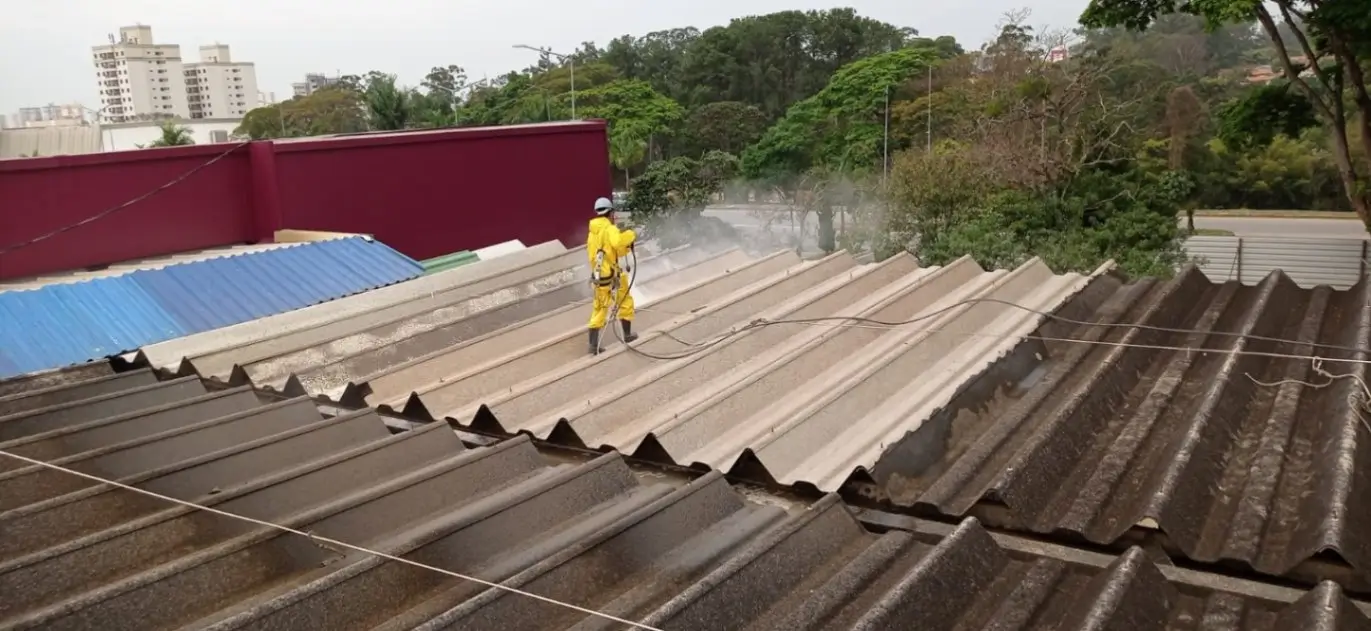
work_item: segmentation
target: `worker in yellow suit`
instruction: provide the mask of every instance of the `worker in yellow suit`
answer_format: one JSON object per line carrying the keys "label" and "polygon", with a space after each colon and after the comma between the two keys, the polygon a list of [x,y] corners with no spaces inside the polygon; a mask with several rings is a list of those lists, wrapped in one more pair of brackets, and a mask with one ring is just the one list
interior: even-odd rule
{"label": "worker in yellow suit", "polygon": [[622,326],[624,342],[632,342],[638,338],[632,331],[632,322],[634,318],[634,301],[629,292],[629,275],[631,271],[624,263],[635,242],[636,236],[632,230],[621,230],[614,224],[613,205],[609,199],[601,197],[594,202],[595,219],[590,220],[586,248],[592,270],[593,295],[592,312],[588,324],[590,353],[594,355],[599,353],[601,333],[617,301],[617,318]]}

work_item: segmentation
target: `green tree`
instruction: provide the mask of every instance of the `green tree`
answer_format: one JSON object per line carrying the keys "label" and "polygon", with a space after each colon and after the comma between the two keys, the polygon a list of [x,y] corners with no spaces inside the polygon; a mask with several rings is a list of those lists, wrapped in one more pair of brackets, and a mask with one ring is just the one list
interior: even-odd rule
{"label": "green tree", "polygon": [[172,120],[162,121],[159,127],[160,136],[147,146],[151,148],[195,145],[191,130],[187,127],[183,126]]}
{"label": "green tree", "polygon": [[234,136],[258,140],[263,139],[312,136],[365,131],[367,127],[365,108],[358,93],[344,87],[332,86],[316,91],[306,97],[298,97],[281,103],[256,108],[248,112],[234,132]]}
{"label": "green tree", "polygon": [[584,118],[599,118],[607,120],[612,127],[632,127],[635,133],[645,136],[669,133],[683,117],[683,110],[679,104],[654,90],[647,82],[634,79],[615,80],[591,89],[577,92],[578,115]]}
{"label": "green tree", "polygon": [[737,101],[721,101],[702,105],[691,112],[684,128],[684,145],[688,154],[700,155],[708,151],[715,150],[736,154],[758,140],[766,127],[766,115],[756,106]]}
{"label": "green tree", "polygon": [[779,117],[793,104],[818,92],[839,68],[863,58],[904,47],[918,32],[858,15],[850,7],[823,11],[786,11],[732,20],[727,26],[708,29],[688,46],[680,70],[680,91],[672,95],[692,107],[715,101],[740,101],[759,107],[771,120]]}
{"label": "green tree", "polygon": [[792,106],[783,118],[765,132],[759,141],[742,154],[742,169],[745,177],[761,179],[794,176],[820,165],[838,172],[847,172],[878,169],[882,155],[887,91],[896,89],[910,79],[924,74],[924,70],[936,61],[936,53],[927,49],[905,48],[858,60],[838,70],[822,90]]}
{"label": "green tree", "polygon": [[[1368,187],[1371,155],[1371,97],[1363,64],[1371,54],[1371,0],[1276,0],[1256,3],[1251,0],[1196,0],[1184,3],[1177,0],[1092,0],[1080,21],[1090,27],[1120,26],[1140,30],[1153,26],[1163,15],[1182,11],[1202,17],[1211,26],[1257,21],[1275,46],[1276,58],[1287,79],[1309,100],[1332,142],[1333,153],[1348,201],[1366,226],[1371,226],[1371,191]],[[1359,137],[1361,148],[1356,152],[1353,139]],[[1286,39],[1292,35],[1298,46],[1294,46]]]}
{"label": "green tree", "polygon": [[629,169],[643,161],[647,147],[647,142],[639,130],[632,126],[626,125],[613,129],[609,136],[609,147],[611,163],[624,173],[624,181],[626,186],[631,186]]}
{"label": "green tree", "polygon": [[1297,138],[1305,129],[1319,125],[1310,101],[1300,95],[1292,92],[1290,83],[1283,81],[1278,81],[1253,87],[1240,96],[1223,103],[1216,111],[1217,136],[1231,147],[1246,149],[1270,144],[1278,134]]}
{"label": "green tree", "polygon": [[396,76],[372,71],[368,76],[366,88],[363,94],[363,99],[367,109],[370,127],[375,130],[401,130],[407,128],[412,120],[413,108],[412,93],[398,86]]}

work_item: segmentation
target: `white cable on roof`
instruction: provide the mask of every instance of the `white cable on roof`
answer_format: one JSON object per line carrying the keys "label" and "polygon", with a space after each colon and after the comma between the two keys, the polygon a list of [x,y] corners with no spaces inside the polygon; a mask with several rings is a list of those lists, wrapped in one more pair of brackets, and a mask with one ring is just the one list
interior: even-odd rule
{"label": "white cable on roof", "polygon": [[646,631],[664,631],[661,629],[547,597],[513,587],[448,570],[375,550],[318,535],[286,526],[209,507],[171,497],[78,471],[55,464],[0,450],[0,455],[31,464],[40,466],[175,504],[202,511],[305,537],[318,544],[327,544],[320,547],[335,546],[378,557],[519,595]]}
{"label": "white cable on roof", "polygon": [[[1046,318],[1084,326],[1103,328],[1130,328],[1180,334],[1226,337],[1329,349],[1361,354],[1371,353],[1371,349],[1221,331],[1186,329],[1127,323],[1094,323],[1072,320],[999,299],[978,298],[966,300],[911,320],[900,322],[886,322],[855,316],[840,316],[793,319],[756,319],[743,326],[726,331],[711,339],[695,342],[681,339],[667,332],[660,332],[664,336],[691,348],[675,355],[657,355],[649,354],[630,345],[629,350],[654,359],[673,360],[692,356],[746,331],[767,326],[790,324],[844,328],[862,328],[886,330],[900,329],[917,333],[933,333],[944,332],[944,328],[912,328],[905,325],[939,316],[957,307],[978,303],[994,303],[1025,310]],[[948,331],[950,335],[1008,340],[1025,339],[1157,350],[1212,353],[1365,365],[1371,363],[1371,359],[1343,358],[1246,350],[1160,345],[1039,336],[1030,334],[966,332]],[[673,316],[718,317],[722,314],[690,312],[674,312],[651,307],[645,307],[637,310]]]}

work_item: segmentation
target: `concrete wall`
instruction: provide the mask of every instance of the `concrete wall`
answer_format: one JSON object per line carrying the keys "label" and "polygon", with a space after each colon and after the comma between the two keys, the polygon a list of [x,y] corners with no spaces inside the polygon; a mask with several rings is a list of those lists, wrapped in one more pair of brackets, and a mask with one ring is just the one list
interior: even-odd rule
{"label": "concrete wall", "polygon": [[[301,229],[370,234],[413,258],[421,259],[514,239],[533,244],[557,239],[569,244],[583,240],[590,201],[611,191],[604,122],[587,122],[382,134],[227,145],[222,144],[0,161],[0,251],[66,228],[75,227],[0,256],[0,278],[15,278],[243,242],[269,242],[277,229]],[[81,223],[170,183],[232,148],[232,152],[180,182],[98,220]]]}
{"label": "concrete wall", "polygon": [[[160,123],[156,122],[143,122],[145,123],[104,125],[101,139],[105,151],[126,151],[148,146],[162,135]],[[176,124],[189,130],[191,137],[197,145],[213,144],[212,131],[223,131],[228,136],[241,124],[241,119],[213,120],[202,120],[184,119],[177,120]]]}

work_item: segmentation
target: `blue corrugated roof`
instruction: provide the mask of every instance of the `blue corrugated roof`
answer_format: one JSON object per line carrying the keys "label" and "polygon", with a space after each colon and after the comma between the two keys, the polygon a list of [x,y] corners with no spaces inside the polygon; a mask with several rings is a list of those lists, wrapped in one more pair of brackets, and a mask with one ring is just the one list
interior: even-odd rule
{"label": "blue corrugated roof", "polygon": [[362,237],[350,237],[199,261],[82,282],[0,293],[0,378],[93,360],[140,348],[145,345],[300,308],[417,277],[424,272],[421,264],[381,243]]}

